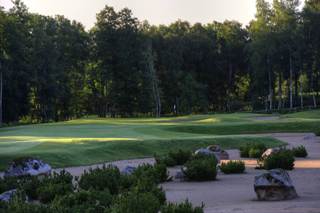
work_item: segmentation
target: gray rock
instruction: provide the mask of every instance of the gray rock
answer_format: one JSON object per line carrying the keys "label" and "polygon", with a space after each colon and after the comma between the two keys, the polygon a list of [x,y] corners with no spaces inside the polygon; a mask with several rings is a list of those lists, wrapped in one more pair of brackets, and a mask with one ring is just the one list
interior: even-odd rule
{"label": "gray rock", "polygon": [[136,169],[136,167],[131,166],[127,166],[120,172],[123,174],[127,175],[131,175]]}
{"label": "gray rock", "polygon": [[221,152],[222,150],[219,145],[211,145],[206,148],[209,150],[215,152]]}
{"label": "gray rock", "polygon": [[183,171],[178,171],[175,176],[174,178],[180,180],[184,180],[185,179],[185,175]]}
{"label": "gray rock", "polygon": [[15,189],[8,191],[1,194],[0,195],[0,201],[7,202],[9,202],[16,193],[18,191]]}
{"label": "gray rock", "polygon": [[317,136],[313,133],[309,133],[311,134],[306,134],[303,138],[303,140],[311,140],[315,138]]}
{"label": "gray rock", "polygon": [[295,188],[289,175],[285,170],[279,169],[269,170],[268,172],[261,175],[255,177],[254,189],[256,193],[258,200],[265,201],[271,201],[288,200],[293,199],[298,197]]}
{"label": "gray rock", "polygon": [[265,158],[271,155],[272,154],[277,153],[281,151],[281,148],[275,147],[277,148],[270,148],[265,151],[262,155],[262,156],[260,157]]}
{"label": "gray rock", "polygon": [[26,176],[31,175],[29,176],[47,175],[51,173],[51,166],[38,159],[26,158],[27,159],[22,159],[18,162],[12,162],[8,169],[4,172],[4,177],[13,177]]}
{"label": "gray rock", "polygon": [[201,148],[195,151],[195,155],[206,155],[210,156],[211,155],[215,156],[219,164],[220,162],[220,158],[218,154],[206,148]]}

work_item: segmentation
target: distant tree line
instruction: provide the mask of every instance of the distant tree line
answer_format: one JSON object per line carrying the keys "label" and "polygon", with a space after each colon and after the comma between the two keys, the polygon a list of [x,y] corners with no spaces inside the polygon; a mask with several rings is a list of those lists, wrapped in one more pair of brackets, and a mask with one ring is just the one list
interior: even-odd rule
{"label": "distant tree line", "polygon": [[117,12],[111,7],[107,6],[99,13],[94,27],[87,32],[80,23],[66,19],[62,16],[49,17],[28,12],[26,6],[19,0],[15,0],[13,8],[8,11],[0,10],[0,122],[41,122],[65,120],[90,114],[95,114],[102,117],[111,116],[157,116],[171,114],[205,113],[215,111],[229,112],[239,110],[277,110],[310,107],[317,107],[320,93],[320,0],[306,0],[303,9],[299,10],[299,0],[274,0],[271,5],[264,0],[257,0],[257,9],[256,16],[246,28],[236,21],[214,22],[204,25],[199,23],[193,24],[179,20],[169,25],[153,26],[134,17],[128,8]]}

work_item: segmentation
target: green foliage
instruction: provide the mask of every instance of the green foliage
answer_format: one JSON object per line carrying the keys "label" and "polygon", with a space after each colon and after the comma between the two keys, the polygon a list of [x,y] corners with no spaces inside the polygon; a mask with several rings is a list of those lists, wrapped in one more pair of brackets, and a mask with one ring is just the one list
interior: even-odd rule
{"label": "green foliage", "polygon": [[154,194],[150,192],[146,192],[130,191],[130,192],[120,195],[115,202],[115,203],[111,208],[111,213],[139,213],[143,212],[154,213],[158,213],[159,210],[161,205],[158,199]]}
{"label": "green foliage", "polygon": [[264,144],[258,143],[247,143],[247,144],[241,147],[240,148],[240,156],[244,158],[249,158],[247,157],[254,158],[260,158],[263,153],[267,148]]}
{"label": "green foliage", "polygon": [[244,173],[245,169],[245,163],[242,161],[229,161],[226,163],[221,163],[221,164],[220,168],[223,173],[228,174],[235,174]]}
{"label": "green foliage", "polygon": [[217,175],[217,162],[216,157],[212,156],[197,155],[194,157],[185,164],[183,168],[183,172],[188,180],[193,181],[202,181],[215,180]]}
{"label": "green foliage", "polygon": [[157,162],[159,163],[163,163],[167,166],[172,167],[172,166],[181,165],[185,164],[189,159],[190,161],[191,155],[192,157],[192,152],[190,151],[185,151],[180,149],[177,151],[170,151],[167,156],[163,157],[163,158],[155,156]]}
{"label": "green foliage", "polygon": [[15,177],[6,177],[4,178],[0,178],[0,194],[6,191],[7,191],[18,188],[19,184],[19,179]]}
{"label": "green foliage", "polygon": [[204,213],[203,207],[205,206],[199,207],[193,207],[191,203],[187,200],[185,202],[177,204],[169,203],[161,208],[161,213]]}
{"label": "green foliage", "polygon": [[301,146],[296,147],[292,148],[292,150],[294,157],[299,157],[304,158],[308,156],[308,155],[307,151],[305,147],[301,145]]}
{"label": "green foliage", "polygon": [[263,168],[267,170],[275,169],[279,168],[287,170],[293,170],[294,168],[294,160],[295,162],[294,156],[291,150],[281,150],[281,151],[274,153],[264,158],[259,160],[259,163],[262,167]]}
{"label": "green foliage", "polygon": [[51,209],[57,212],[83,212],[102,213],[106,211],[110,206],[112,202],[113,198],[113,197],[108,190],[100,191],[92,190],[86,191],[80,190],[79,192],[71,193],[67,195],[58,197],[54,200],[51,206]]}
{"label": "green foliage", "polygon": [[110,165],[106,167],[104,165],[102,168],[90,169],[89,171],[85,171],[80,178],[79,182],[79,186],[81,189],[88,190],[92,189],[97,190],[109,190],[111,194],[117,194],[119,191],[120,187],[121,177],[119,169],[116,167]]}
{"label": "green foliage", "polygon": [[138,180],[141,179],[147,179],[151,180],[156,183],[159,183],[167,181],[168,177],[168,172],[166,166],[166,165],[157,163],[153,166],[149,164],[141,165],[133,172],[133,176],[137,178]]}

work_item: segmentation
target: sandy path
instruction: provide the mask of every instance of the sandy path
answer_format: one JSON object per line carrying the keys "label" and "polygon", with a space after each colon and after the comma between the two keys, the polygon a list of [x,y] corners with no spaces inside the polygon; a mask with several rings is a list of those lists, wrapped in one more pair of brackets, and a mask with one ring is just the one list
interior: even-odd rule
{"label": "sandy path", "polygon": [[[254,176],[265,172],[251,168],[255,165],[255,160],[245,160],[249,167],[246,174],[238,175],[225,175],[221,173],[218,174],[218,181],[198,183],[184,182],[171,182],[162,185],[166,192],[168,200],[175,202],[180,202],[189,199],[194,205],[199,205],[203,202],[205,205],[205,213],[231,213],[235,212],[258,213],[320,213],[320,138],[312,137],[308,134],[293,134],[271,134],[271,136],[286,142],[291,146],[304,145],[309,153],[308,159],[296,159],[296,169],[289,172],[298,193],[300,197],[296,200],[275,202],[261,202],[255,201],[256,197],[253,187]],[[232,159],[240,159],[238,151],[234,150],[229,150]],[[175,168],[170,171],[173,172],[179,169]]]}

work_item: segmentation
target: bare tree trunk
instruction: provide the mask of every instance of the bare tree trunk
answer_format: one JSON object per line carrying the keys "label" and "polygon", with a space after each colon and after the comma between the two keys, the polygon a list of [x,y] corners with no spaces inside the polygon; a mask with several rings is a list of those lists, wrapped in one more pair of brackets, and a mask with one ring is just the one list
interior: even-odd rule
{"label": "bare tree trunk", "polygon": [[272,81],[271,70],[271,66],[269,57],[267,58],[268,74],[269,94],[268,100],[269,98],[269,110],[272,111],[273,107],[273,94]]}
{"label": "bare tree trunk", "polygon": [[310,85],[311,83],[311,89],[313,100],[313,107],[316,108],[317,106],[315,94],[314,87],[314,79],[312,71],[311,72],[311,77],[310,82],[311,80]]}
{"label": "bare tree trunk", "polygon": [[290,54],[290,69],[289,84],[289,88],[290,104],[290,109],[294,108],[293,107],[293,69],[292,58]]}
{"label": "bare tree trunk", "polygon": [[[303,89],[302,80],[301,78],[299,82],[300,86],[299,88],[300,100],[300,106],[302,110],[304,107],[303,93]],[[300,76],[302,76],[302,70],[300,67]]]}
{"label": "bare tree trunk", "polygon": [[279,77],[278,82],[279,86],[278,91],[278,99],[279,97],[278,102],[278,109],[279,111],[282,107],[282,77],[281,73],[279,73]]}
{"label": "bare tree trunk", "polygon": [[3,122],[3,116],[2,118],[3,114],[3,73],[2,68],[0,63],[0,126],[2,126]]}

